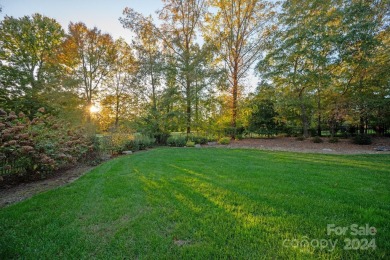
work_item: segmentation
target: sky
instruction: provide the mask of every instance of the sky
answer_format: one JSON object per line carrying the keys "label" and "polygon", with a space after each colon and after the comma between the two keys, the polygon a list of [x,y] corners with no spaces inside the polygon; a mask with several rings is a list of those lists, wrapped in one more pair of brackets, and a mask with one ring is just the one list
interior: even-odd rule
{"label": "sky", "polygon": [[70,22],[82,22],[86,24],[88,28],[96,27],[104,33],[109,33],[115,39],[121,37],[130,42],[130,32],[126,29],[124,29],[118,19],[123,16],[122,13],[125,7],[131,7],[136,11],[148,15],[155,15],[155,11],[162,8],[162,0],[0,0],[0,5],[2,8],[2,12],[0,15],[0,21],[6,15],[18,18],[26,15],[30,16],[35,13],[39,13],[48,17],[53,18],[59,22],[66,32]]}

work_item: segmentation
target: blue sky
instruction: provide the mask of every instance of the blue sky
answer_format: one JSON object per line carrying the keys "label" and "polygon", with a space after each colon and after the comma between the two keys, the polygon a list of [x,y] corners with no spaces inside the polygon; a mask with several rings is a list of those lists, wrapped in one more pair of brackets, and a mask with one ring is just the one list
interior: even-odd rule
{"label": "blue sky", "polygon": [[156,10],[162,8],[162,4],[161,0],[0,0],[0,5],[3,9],[0,18],[1,20],[6,15],[16,17],[20,17],[37,13],[56,19],[63,27],[67,32],[68,22],[84,22],[90,28],[95,26],[103,32],[111,34],[115,39],[122,37],[129,41],[130,35],[128,30],[124,29],[118,20],[122,16],[122,12],[125,7],[130,7],[145,15],[154,14]]}

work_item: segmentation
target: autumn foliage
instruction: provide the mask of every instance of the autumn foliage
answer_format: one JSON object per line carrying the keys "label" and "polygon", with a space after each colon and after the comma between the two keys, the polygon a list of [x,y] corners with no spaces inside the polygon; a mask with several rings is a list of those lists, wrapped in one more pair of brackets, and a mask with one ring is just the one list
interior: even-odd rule
{"label": "autumn foliage", "polygon": [[32,121],[22,113],[17,114],[14,112],[7,113],[0,108],[0,183],[11,176],[12,179],[27,180],[42,178],[56,170],[73,166],[79,162],[97,158],[98,146],[88,134],[81,128],[74,128],[53,116],[45,113],[45,108],[39,108]]}

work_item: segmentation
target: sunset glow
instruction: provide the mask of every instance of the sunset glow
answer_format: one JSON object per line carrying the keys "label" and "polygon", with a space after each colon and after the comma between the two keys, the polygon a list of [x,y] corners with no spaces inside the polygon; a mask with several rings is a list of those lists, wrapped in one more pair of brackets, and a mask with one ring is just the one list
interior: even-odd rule
{"label": "sunset glow", "polygon": [[98,113],[100,111],[100,107],[96,105],[91,105],[89,109],[90,112],[93,113]]}

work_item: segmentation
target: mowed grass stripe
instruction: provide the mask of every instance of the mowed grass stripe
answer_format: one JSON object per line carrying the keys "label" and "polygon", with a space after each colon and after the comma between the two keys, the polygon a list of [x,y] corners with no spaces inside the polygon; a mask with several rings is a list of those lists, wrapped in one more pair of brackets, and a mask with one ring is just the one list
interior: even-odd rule
{"label": "mowed grass stripe", "polygon": [[[38,195],[28,200],[0,210],[0,258],[138,258],[142,259],[225,258],[324,258],[385,258],[390,250],[390,161],[388,155],[352,155],[348,156],[278,152],[238,149],[161,148],[112,160],[96,168],[72,184]],[[356,237],[331,235],[326,234],[326,225],[347,226],[355,223],[362,226],[368,223],[379,231],[374,237],[360,236],[356,238],[375,238],[378,249],[374,250],[344,250],[344,239]],[[338,243],[334,251],[308,246],[299,247],[283,246],[284,239],[337,239]]]}

